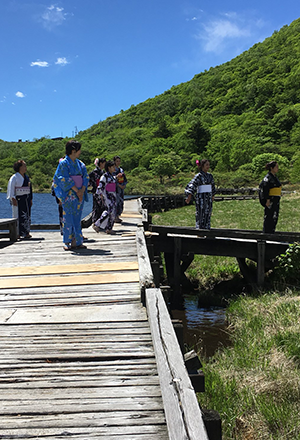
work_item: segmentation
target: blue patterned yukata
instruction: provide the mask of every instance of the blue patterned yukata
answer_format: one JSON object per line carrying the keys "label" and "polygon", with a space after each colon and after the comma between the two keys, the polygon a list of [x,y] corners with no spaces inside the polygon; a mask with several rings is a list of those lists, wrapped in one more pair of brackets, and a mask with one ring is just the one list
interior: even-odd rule
{"label": "blue patterned yukata", "polygon": [[[53,179],[53,185],[56,197],[61,200],[63,209],[63,241],[66,245],[71,244],[74,238],[76,241],[76,246],[80,246],[83,242],[83,238],[81,226],[81,219],[84,201],[88,200],[87,192],[88,182],[88,176],[86,168],[83,162],[76,158],[74,162],[67,156],[59,163]],[[75,183],[71,176],[82,176],[82,183],[78,190],[83,186],[86,188],[82,202],[80,202],[78,197],[72,189]]]}
{"label": "blue patterned yukata", "polygon": [[106,172],[100,179],[99,185],[97,189],[97,194],[102,195],[105,208],[100,217],[95,223],[96,226],[107,231],[111,231],[113,227],[117,213],[117,207],[116,184],[116,180],[114,176],[110,173]]}
{"label": "blue patterned yukata", "polygon": [[205,173],[204,171],[200,171],[188,184],[185,190],[186,197],[190,194],[193,195],[196,193],[195,199],[196,205],[196,229],[210,229],[210,222],[212,210],[212,203],[213,197],[216,193],[214,181],[213,177],[211,173]]}

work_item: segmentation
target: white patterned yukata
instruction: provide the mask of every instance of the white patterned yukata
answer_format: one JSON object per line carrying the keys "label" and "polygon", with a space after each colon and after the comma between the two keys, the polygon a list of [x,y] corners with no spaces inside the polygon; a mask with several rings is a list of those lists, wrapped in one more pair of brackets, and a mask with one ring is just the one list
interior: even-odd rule
{"label": "white patterned yukata", "polygon": [[[116,184],[116,179],[112,174],[107,171],[100,179],[99,185],[97,189],[97,194],[102,195],[105,207],[102,213],[100,218],[95,223],[96,226],[107,231],[112,230],[115,220],[117,213],[117,207]],[[114,191],[110,190],[114,187]]]}
{"label": "white patterned yukata", "polygon": [[188,184],[185,190],[185,194],[188,196],[189,194],[193,195],[196,193],[195,199],[196,205],[196,229],[210,229],[210,224],[212,209],[212,201],[213,197],[216,193],[214,181],[213,177],[211,173],[205,173],[204,171],[200,171]]}

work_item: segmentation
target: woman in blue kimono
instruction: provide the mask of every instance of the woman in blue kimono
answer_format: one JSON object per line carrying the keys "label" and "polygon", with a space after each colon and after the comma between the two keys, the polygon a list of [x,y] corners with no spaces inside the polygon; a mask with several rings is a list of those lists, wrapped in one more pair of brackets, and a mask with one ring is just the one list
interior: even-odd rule
{"label": "woman in blue kimono", "polygon": [[88,200],[87,194],[88,176],[86,168],[83,162],[78,159],[81,153],[81,143],[71,140],[66,143],[66,157],[62,160],[59,163],[53,179],[53,185],[56,197],[61,200],[63,209],[63,234],[64,250],[70,250],[73,248],[82,249],[87,247],[83,243],[83,238],[81,226],[81,219],[84,201]]}
{"label": "woman in blue kimono", "polygon": [[100,232],[100,229],[104,229],[106,233],[111,234],[115,233],[112,231],[116,216],[117,210],[116,182],[114,174],[115,166],[114,161],[110,160],[106,162],[105,167],[106,172],[100,179],[99,185],[97,191],[102,200],[105,207],[103,212],[100,218],[95,223],[94,229],[96,232]]}
{"label": "woman in blue kimono", "polygon": [[29,178],[26,174],[27,168],[25,161],[19,159],[14,165],[14,170],[16,173],[10,178],[7,189],[7,199],[9,199],[12,206],[12,212],[13,218],[18,218],[18,238],[22,238],[29,239],[32,237],[30,234],[31,217],[32,195],[32,187]]}
{"label": "woman in blue kimono", "polygon": [[197,164],[200,171],[189,183],[185,190],[186,197],[187,195],[186,203],[189,204],[193,195],[196,193],[195,202],[196,200],[196,229],[210,229],[210,224],[212,209],[212,204],[216,192],[215,187],[214,180],[212,174],[208,172],[210,165],[209,161],[207,159],[203,159]]}

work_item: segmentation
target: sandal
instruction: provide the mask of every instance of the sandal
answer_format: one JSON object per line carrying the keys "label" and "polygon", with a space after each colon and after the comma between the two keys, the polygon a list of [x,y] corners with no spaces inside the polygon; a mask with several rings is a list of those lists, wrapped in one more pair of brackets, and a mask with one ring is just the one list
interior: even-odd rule
{"label": "sandal", "polygon": [[83,244],[76,246],[76,249],[87,249],[87,246]]}
{"label": "sandal", "polygon": [[32,235],[28,234],[25,236],[24,235],[24,239],[31,239],[32,237]]}
{"label": "sandal", "polygon": [[95,231],[95,232],[99,233],[100,232],[100,228],[98,226],[94,225],[92,226]]}
{"label": "sandal", "polygon": [[64,244],[63,248],[65,251],[69,251],[72,250],[72,246],[71,243],[68,243]]}

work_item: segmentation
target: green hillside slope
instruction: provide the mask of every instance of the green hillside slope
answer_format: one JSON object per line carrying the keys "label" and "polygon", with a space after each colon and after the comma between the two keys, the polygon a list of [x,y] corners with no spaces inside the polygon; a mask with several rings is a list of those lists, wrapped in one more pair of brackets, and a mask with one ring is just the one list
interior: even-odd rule
{"label": "green hillside slope", "polygon": [[[236,184],[246,184],[260,177],[264,163],[275,155],[280,164],[282,179],[299,182],[300,160],[299,148],[300,142],[300,19],[296,19],[290,26],[285,26],[261,43],[257,44],[231,61],[198,74],[190,81],[173,87],[164,93],[119,113],[79,133],[77,138],[83,145],[82,158],[90,169],[95,157],[104,156],[111,159],[114,154],[120,154],[125,170],[135,178],[147,179],[151,175],[166,176],[195,170],[195,159],[204,156],[210,159],[212,167],[217,178],[223,175]],[[19,157],[25,158],[36,185],[44,185],[42,173],[52,177],[57,161],[63,153],[65,141],[42,139],[32,143],[11,144],[0,140],[0,165],[4,173],[0,181],[2,187],[11,173],[11,165]]]}

